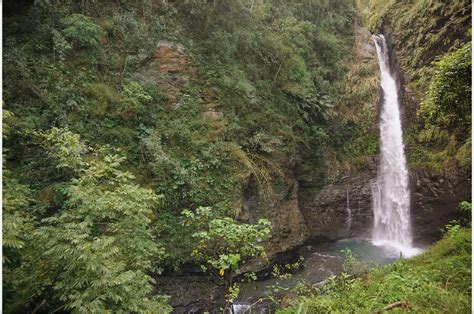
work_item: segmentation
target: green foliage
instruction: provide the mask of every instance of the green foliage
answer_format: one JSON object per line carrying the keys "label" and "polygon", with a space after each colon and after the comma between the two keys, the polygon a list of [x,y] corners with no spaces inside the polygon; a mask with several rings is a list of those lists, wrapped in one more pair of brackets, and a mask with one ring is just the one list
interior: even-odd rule
{"label": "green foliage", "polygon": [[[354,13],[352,6],[343,0],[330,4],[316,0],[305,3],[251,3],[245,0],[227,1],[211,2],[192,1],[178,2],[129,2],[125,3],[97,2],[65,3],[55,6],[47,1],[37,1],[20,14],[9,17],[5,46],[5,96],[9,101],[9,107],[20,118],[14,129],[26,131],[21,141],[11,143],[20,176],[26,176],[42,189],[72,175],[65,164],[63,176],[44,157],[40,162],[31,156],[37,155],[39,149],[30,143],[30,133],[55,127],[68,128],[92,145],[111,145],[122,150],[127,156],[127,165],[137,175],[139,182],[164,195],[163,204],[170,217],[177,217],[182,209],[203,206],[227,208],[234,217],[241,208],[239,204],[243,178],[256,177],[263,194],[272,196],[272,181],[281,175],[282,164],[294,157],[297,145],[310,142],[304,149],[319,156],[327,147],[327,129],[325,122],[334,119],[334,92],[330,84],[345,72],[339,61],[348,53],[351,42],[351,24]],[[159,42],[161,47],[179,45],[180,60],[162,58],[156,53]],[[168,73],[161,70],[168,62],[185,63],[192,71],[184,74],[177,68]],[[202,113],[210,107],[223,115],[218,119],[204,119]],[[58,204],[43,203],[44,207],[53,211]],[[319,132],[305,131],[314,126]],[[185,260],[184,256],[174,256],[179,260]]]}
{"label": "green foliage", "polygon": [[[12,172],[6,167],[5,154],[7,150],[3,147],[2,158],[2,214],[3,218],[2,227],[2,244],[3,252],[2,263],[6,269],[4,274],[8,279],[9,265],[12,258],[18,250],[24,247],[26,239],[25,234],[30,233],[33,226],[33,219],[28,211],[28,207],[31,201],[31,192],[27,185],[22,184],[14,177]],[[3,139],[6,140],[10,137],[12,113],[7,110],[3,110]]]}
{"label": "green foliage", "polygon": [[253,272],[247,272],[243,274],[242,282],[252,282],[257,280],[257,277],[255,273]]}
{"label": "green foliage", "polygon": [[[184,208],[194,208],[203,205],[211,205],[217,208],[226,207],[233,215],[239,209],[228,205],[233,202],[240,188],[240,178],[239,173],[242,169],[241,156],[245,155],[240,147],[231,142],[219,140],[212,141],[209,137],[211,131],[204,122],[192,123],[185,118],[165,122],[159,129],[146,133],[141,140],[141,146],[143,154],[147,162],[146,166],[154,183],[157,191],[165,196],[165,204],[168,209],[173,210],[176,215]],[[184,107],[182,114],[189,113]],[[209,193],[212,189],[213,193]]]}
{"label": "green foliage", "polygon": [[277,305],[278,305],[280,300],[279,299],[278,295],[282,293],[280,292],[285,292],[290,290],[290,288],[284,287],[277,283],[266,287],[264,294],[266,299],[268,299],[272,304]]}
{"label": "green foliage", "polygon": [[383,1],[385,0],[356,0],[356,4],[364,25],[372,32],[374,32],[378,22],[383,16],[387,14],[388,10],[392,7],[396,0]]}
{"label": "green foliage", "polygon": [[471,1],[464,0],[448,2],[438,0],[413,0],[401,2],[397,1],[369,0],[358,0],[359,6],[365,12],[370,15],[365,18],[368,28],[373,32],[378,24],[383,20],[386,25],[390,24],[393,29],[397,40],[403,43],[398,51],[399,61],[404,69],[413,76],[412,81],[419,81],[414,84],[423,89],[426,82],[429,82],[429,76],[426,72],[426,67],[438,56],[453,48],[458,48],[460,44],[469,40],[470,36],[466,33],[469,27]]}
{"label": "green foliage", "polygon": [[[240,291],[239,286],[233,282],[233,277],[241,273],[240,268],[242,265],[252,259],[259,257],[266,257],[263,243],[270,237],[271,225],[269,221],[265,219],[259,219],[256,224],[250,224],[238,223],[235,219],[228,217],[220,217],[219,213],[208,207],[198,207],[195,212],[188,210],[183,211],[183,218],[182,225],[195,231],[192,235],[198,242],[194,245],[194,249],[192,255],[201,265],[202,270],[214,272],[225,279],[227,289],[226,302],[231,303],[237,298]],[[244,274],[244,280],[255,280],[257,276],[253,273]]]}
{"label": "green foliage", "polygon": [[309,97],[306,97],[302,99],[299,99],[297,106],[298,110],[302,116],[305,121],[309,122],[321,120],[326,121],[330,121],[337,114],[334,110],[334,105],[328,95],[315,94]]}
{"label": "green foliage", "polygon": [[[13,271],[12,286],[20,301],[22,297],[33,298],[50,289],[55,301],[60,301],[65,309],[85,313],[97,313],[107,311],[122,311],[142,313],[170,311],[161,296],[151,296],[153,279],[147,273],[152,270],[151,261],[162,258],[164,253],[154,240],[151,232],[150,225],[159,197],[149,190],[136,185],[133,181],[135,177],[130,173],[119,169],[125,159],[102,148],[94,149],[94,158],[82,157],[78,148],[79,136],[66,130],[53,129],[43,134],[53,157],[58,160],[57,168],[61,169],[67,165],[75,168],[77,175],[61,189],[66,200],[58,213],[42,220],[40,225],[28,236],[28,243],[23,253],[21,263]],[[24,299],[25,305],[32,299]],[[34,271],[30,268],[35,265]]]}
{"label": "green foliage", "polygon": [[472,203],[467,201],[464,201],[460,203],[459,206],[460,209],[468,213],[472,213]]}
{"label": "green foliage", "polygon": [[297,261],[291,264],[287,264],[283,265],[275,264],[273,267],[272,272],[272,276],[276,278],[283,279],[287,279],[291,277],[292,276],[291,272],[300,269],[302,266],[304,261],[304,257],[300,256]]}
{"label": "green foliage", "polygon": [[291,291],[290,290],[295,292],[299,295],[308,295],[311,293],[309,288],[305,281],[300,281],[291,288],[289,287],[285,287],[279,280],[287,280],[293,277],[292,273],[298,270],[300,270],[303,265],[304,257],[300,256],[296,262],[292,263],[288,263],[284,265],[274,264],[272,271],[272,276],[278,280],[276,283],[266,287],[264,292],[265,298],[275,305],[280,304],[281,292]]}
{"label": "green foliage", "polygon": [[250,138],[245,142],[245,147],[253,152],[267,153],[271,153],[277,150],[282,144],[281,138],[277,137],[269,136],[269,135],[261,132],[257,132]]}
{"label": "green foliage", "polygon": [[237,298],[240,292],[240,288],[235,282],[229,289],[228,293],[226,295],[226,302],[229,304],[233,303]]}
{"label": "green foliage", "polygon": [[131,82],[124,86],[122,94],[124,98],[125,110],[129,110],[133,112],[143,112],[146,108],[147,104],[153,99],[143,88],[138,82]]}
{"label": "green foliage", "polygon": [[435,127],[451,131],[454,129],[464,136],[471,123],[471,97],[472,93],[471,84],[471,68],[472,64],[471,51],[471,42],[468,42],[460,48],[453,52],[445,55],[438,61],[434,63],[435,73],[430,83],[426,99],[422,104],[418,113],[422,116],[425,123],[425,128],[431,128]]}
{"label": "green foliage", "polygon": [[349,274],[345,272],[342,272],[342,273],[336,276],[332,276],[328,278],[326,283],[325,284],[325,285],[320,288],[320,292],[323,294],[339,293],[343,293],[351,289],[352,288],[355,281],[354,277]]}
{"label": "green foliage", "polygon": [[49,156],[58,162],[56,166],[58,169],[67,168],[74,170],[80,169],[84,164],[82,154],[87,148],[80,140],[80,136],[66,129],[53,128],[45,132],[39,132],[35,135],[40,138],[40,139],[46,147]]}
{"label": "green foliage", "polygon": [[90,17],[85,16],[81,14],[72,14],[61,19],[61,22],[64,27],[62,31],[66,39],[70,40],[74,48],[100,48],[100,40],[105,34],[101,27],[95,24]]}
{"label": "green foliage", "polygon": [[[472,203],[469,201],[461,201],[463,202],[459,203],[458,208],[464,214],[462,219],[460,219],[460,223],[461,225],[466,226],[471,226],[472,224]],[[455,221],[454,223],[455,223],[459,224],[459,222]]]}
{"label": "green foliage", "polygon": [[68,53],[72,48],[71,44],[68,42],[61,32],[57,31],[56,29],[52,30],[53,40],[53,49],[58,55],[60,60],[64,62],[66,57]]}
{"label": "green foliage", "polygon": [[342,252],[344,257],[343,270],[346,273],[352,275],[360,275],[367,271],[368,271],[368,266],[358,261],[351,250],[347,248],[341,251]]}
{"label": "green foliage", "polygon": [[291,289],[299,296],[302,296],[309,295],[312,293],[311,289],[309,285],[303,281],[299,282]]}
{"label": "green foliage", "polygon": [[192,255],[199,261],[203,263],[203,269],[210,267],[218,271],[221,276],[225,277],[230,286],[233,275],[241,273],[239,267],[244,263],[250,259],[260,256],[265,256],[263,242],[268,239],[271,231],[270,222],[265,219],[261,219],[255,224],[242,224],[229,217],[217,218],[212,218],[213,214],[211,208],[199,207],[195,213],[188,210],[182,211],[185,218],[184,225],[193,225],[197,230],[193,235],[198,241]]}
{"label": "green foliage", "polygon": [[[29,313],[43,298],[47,300],[44,311],[63,310],[97,312],[157,312],[169,310],[161,299],[152,297],[151,273],[158,275],[164,267],[178,270],[180,265],[194,259],[231,281],[245,262],[262,254],[270,229],[267,220],[247,225],[234,219],[240,213],[243,188],[251,185],[255,192],[275,203],[288,189],[284,169],[293,168],[293,161],[304,159],[307,166],[322,173],[321,178],[329,178],[328,172],[340,172],[340,162],[363,168],[367,156],[378,152],[377,132],[372,128],[376,113],[373,106],[377,86],[374,82],[374,64],[349,67],[355,14],[353,4],[347,0],[320,1],[189,0],[185,1],[89,1],[53,3],[49,1],[36,1],[16,14],[4,18],[4,97],[15,118],[6,126],[15,135],[5,140],[4,215],[4,245],[7,268],[8,309]],[[465,164],[470,150],[470,141],[465,141],[454,156]],[[421,8],[434,9],[423,1],[408,16],[417,22]],[[162,47],[179,47],[163,57],[157,50],[158,43]],[[180,214],[184,207],[196,210],[185,212],[186,220]],[[235,299],[236,290],[230,289],[229,299]],[[419,62],[424,54],[417,51],[415,60]],[[114,149],[120,149],[126,159],[119,157]],[[99,148],[105,144],[112,146],[106,151]],[[439,42],[429,34],[427,41]]]}
{"label": "green foliage", "polygon": [[[278,5],[271,3],[262,3],[243,1],[218,1],[207,10],[193,1],[183,6],[183,12],[190,12],[194,19],[189,31],[199,39],[201,29],[206,29],[204,46],[199,47],[197,59],[206,79],[206,86],[218,95],[232,126],[237,124],[239,129],[227,127],[226,137],[244,146],[246,140],[257,134],[263,138],[273,139],[274,143],[283,143],[275,148],[260,150],[259,145],[249,147],[252,153],[260,155],[271,154],[273,159],[285,160],[292,157],[284,155],[293,150],[297,142],[305,142],[312,154],[320,156],[322,151],[330,149],[325,141],[313,141],[314,135],[306,131],[314,125],[327,131],[326,123],[335,119],[335,108],[334,91],[330,84],[343,75],[345,68],[340,61],[349,52],[353,8],[349,3],[341,1],[330,3],[318,1],[309,1],[305,3],[282,3]],[[329,10],[334,10],[334,15],[328,20],[325,13]],[[211,12],[212,17],[201,19],[203,12]],[[263,169],[262,164],[256,164],[258,168]],[[279,138],[284,134],[284,142]]]}
{"label": "green foliage", "polygon": [[459,168],[470,169],[471,155],[470,149],[471,145],[471,83],[471,41],[460,48],[443,56],[440,60],[434,63],[435,72],[430,84],[425,101],[421,104],[418,114],[424,125],[419,135],[420,142],[428,145],[432,148],[432,152],[427,152],[419,160],[431,163],[440,168],[449,168],[449,164],[456,164]]}
{"label": "green foliage", "polygon": [[[5,309],[9,309],[9,301],[17,301],[10,297],[15,294],[15,289],[13,283],[17,278],[17,274],[15,270],[18,264],[18,261],[24,253],[25,246],[29,245],[30,234],[33,232],[35,221],[28,208],[32,200],[31,191],[26,185],[21,184],[5,166],[4,160],[2,166],[2,265],[3,269],[2,273],[3,305]],[[3,111],[4,117],[6,111]],[[4,138],[6,133],[3,132]]]}
{"label": "green foliage", "polygon": [[31,218],[27,211],[31,196],[28,187],[20,183],[16,179],[11,177],[11,172],[4,168],[3,171],[3,224],[2,235],[4,252],[3,258],[8,260],[8,248],[21,249],[25,244],[25,238],[24,234],[31,231],[32,223]]}
{"label": "green foliage", "polygon": [[[379,70],[376,58],[367,60],[367,57],[360,53],[356,48],[351,58],[347,60],[349,70],[343,78],[335,84],[339,94],[336,99],[338,116],[338,123],[334,125],[328,133],[332,143],[345,171],[356,171],[366,168],[369,162],[371,156],[378,154],[379,150],[379,137],[377,123],[378,119],[376,107],[379,84]],[[355,40],[364,42],[369,39],[359,33]]]}

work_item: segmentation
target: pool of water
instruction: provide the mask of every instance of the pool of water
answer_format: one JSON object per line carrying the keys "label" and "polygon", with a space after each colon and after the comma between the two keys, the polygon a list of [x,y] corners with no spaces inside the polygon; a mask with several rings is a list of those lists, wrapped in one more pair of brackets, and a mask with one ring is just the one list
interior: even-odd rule
{"label": "pool of water", "polygon": [[343,269],[344,257],[343,250],[349,249],[358,261],[373,267],[390,263],[400,258],[400,251],[393,247],[380,245],[374,245],[370,240],[357,238],[351,238],[349,239],[343,239],[338,241],[312,245],[308,245],[301,247],[297,253],[304,258],[303,266],[296,272],[286,278],[271,278],[250,283],[244,283],[240,285],[240,293],[239,298],[236,302],[236,309],[233,313],[261,313],[265,312],[263,305],[258,305],[257,312],[254,305],[251,312],[247,305],[253,304],[260,299],[265,297],[265,293],[277,289],[283,294],[300,282],[309,285],[320,283],[332,276],[341,273]]}
{"label": "pool of water", "polygon": [[378,265],[386,264],[398,259],[401,257],[400,252],[397,248],[389,245],[379,244],[374,244],[370,240],[355,238],[345,239],[329,243],[320,244],[312,248],[313,251],[334,256],[344,256],[341,250],[350,249],[359,262],[371,263]]}

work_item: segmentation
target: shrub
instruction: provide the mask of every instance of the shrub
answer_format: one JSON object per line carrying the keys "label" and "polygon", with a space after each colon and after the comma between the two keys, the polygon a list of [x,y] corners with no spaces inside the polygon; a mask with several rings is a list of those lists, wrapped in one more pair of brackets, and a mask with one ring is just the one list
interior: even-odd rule
{"label": "shrub", "polygon": [[206,271],[210,268],[218,273],[220,276],[225,278],[228,288],[230,288],[234,276],[240,273],[240,266],[251,259],[260,256],[265,256],[263,242],[269,238],[271,227],[270,222],[265,219],[261,219],[255,224],[247,224],[239,223],[230,217],[214,218],[215,214],[210,207],[199,207],[195,213],[188,210],[183,211],[183,215],[185,216],[184,225],[196,225],[197,231],[193,235],[198,241],[193,254],[196,259],[202,263],[202,268]]}
{"label": "shrub", "polygon": [[95,24],[92,19],[88,17],[81,14],[73,14],[68,16],[61,19],[61,23],[62,23],[64,27],[62,31],[65,37],[70,40],[75,48],[96,48],[96,49],[100,47],[100,40],[105,34],[101,27]]}
{"label": "shrub", "polygon": [[419,112],[425,122],[426,128],[436,128],[452,130],[456,129],[459,136],[466,137],[465,133],[470,126],[471,122],[471,96],[472,92],[471,81],[471,68],[472,64],[471,55],[471,42],[468,42],[454,52],[444,55],[439,61],[435,62],[435,73],[429,87],[426,100],[421,105]]}

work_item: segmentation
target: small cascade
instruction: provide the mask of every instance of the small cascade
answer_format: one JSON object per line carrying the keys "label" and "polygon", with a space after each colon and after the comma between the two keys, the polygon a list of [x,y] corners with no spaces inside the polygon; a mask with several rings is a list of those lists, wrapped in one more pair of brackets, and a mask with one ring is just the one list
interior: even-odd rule
{"label": "small cascade", "polygon": [[231,305],[231,312],[232,314],[236,314],[249,313],[250,308],[250,304],[244,303],[236,302]]}
{"label": "small cascade", "polygon": [[231,308],[225,313],[232,314],[251,314],[255,313],[262,314],[266,314],[271,312],[268,304],[260,302],[253,302],[247,299],[248,302],[238,301],[234,302],[231,306]]}
{"label": "small cascade", "polygon": [[349,192],[349,190],[346,190],[346,209],[347,215],[346,220],[347,232],[350,231],[351,226],[352,222],[352,215],[350,207]]}
{"label": "small cascade", "polygon": [[410,197],[408,172],[404,149],[397,85],[395,80],[390,71],[388,50],[384,35],[373,35],[381,73],[381,86],[383,90],[383,101],[380,120],[381,154],[377,183],[372,186],[374,222],[372,238],[374,244],[390,247],[406,256],[411,256],[416,254],[420,251],[412,247],[412,234],[410,216]]}

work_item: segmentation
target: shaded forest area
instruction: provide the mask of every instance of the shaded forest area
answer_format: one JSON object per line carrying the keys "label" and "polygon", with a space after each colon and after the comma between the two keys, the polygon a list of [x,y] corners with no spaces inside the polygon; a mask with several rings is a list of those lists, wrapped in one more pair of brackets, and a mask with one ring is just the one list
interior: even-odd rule
{"label": "shaded forest area", "polygon": [[[470,34],[465,20],[471,5],[461,1],[447,5],[439,1],[407,1],[406,5],[398,2],[333,0],[277,1],[242,0],[130,1],[73,1],[23,0],[3,2],[3,306],[7,313],[44,312],[79,312],[83,313],[122,312],[158,313],[172,311],[166,296],[153,295],[156,275],[181,272],[183,265],[199,266],[202,272],[220,279],[232,298],[242,267],[257,259],[262,263],[271,263],[273,242],[289,232],[243,202],[247,194],[255,192],[262,204],[274,204],[286,198],[295,184],[287,179],[294,170],[311,173],[314,190],[367,167],[379,150],[377,123],[377,65],[354,58],[354,38],[359,25],[375,31],[379,21],[391,21],[395,36],[410,29],[405,38],[394,44],[401,53],[400,64],[411,77],[409,86],[421,102],[420,106],[405,105],[412,118],[408,123],[407,144],[411,167],[427,167],[441,171],[469,173],[471,165],[471,96],[471,35],[448,39],[449,29],[427,38],[419,38],[424,26],[437,33],[435,15],[458,17],[448,20]],[[428,62],[414,62],[425,57],[428,52],[402,46],[430,48],[442,39],[447,44]],[[464,254],[464,231],[451,235],[463,243],[448,252]],[[422,20],[435,22],[412,26]],[[467,262],[464,256],[454,263]]]}

